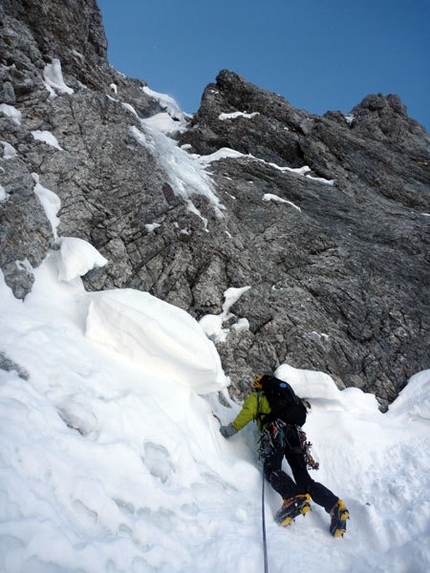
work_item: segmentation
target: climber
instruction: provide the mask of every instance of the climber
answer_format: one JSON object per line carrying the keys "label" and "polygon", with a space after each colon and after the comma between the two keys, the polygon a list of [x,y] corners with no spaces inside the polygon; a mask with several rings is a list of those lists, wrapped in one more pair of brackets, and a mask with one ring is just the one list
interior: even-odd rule
{"label": "climber", "polygon": [[[311,499],[326,510],[331,515],[330,531],[333,536],[338,537],[344,535],[349,514],[343,501],[322,484],[313,480],[308,472],[304,446],[306,437],[301,427],[305,422],[308,403],[299,398],[289,384],[270,375],[258,376],[253,383],[254,390],[245,401],[241,410],[232,423],[219,429],[224,438],[230,438],[250,422],[256,420],[261,433],[260,444],[260,456],[263,462],[264,474],[271,485],[283,498],[283,505],[275,516],[275,521],[282,526],[290,524],[297,516],[306,514],[310,509]],[[295,481],[281,469],[284,456],[290,465]],[[305,436],[304,441],[300,436]]]}

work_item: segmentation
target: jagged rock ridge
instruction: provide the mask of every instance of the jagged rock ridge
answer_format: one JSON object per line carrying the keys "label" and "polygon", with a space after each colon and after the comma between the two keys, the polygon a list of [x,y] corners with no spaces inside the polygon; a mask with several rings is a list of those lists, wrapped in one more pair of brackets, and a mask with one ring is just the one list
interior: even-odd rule
{"label": "jagged rock ridge", "polygon": [[[179,125],[187,119],[145,89],[145,82],[124,77],[109,66],[106,57],[106,41],[98,8],[93,0],[5,1],[1,10],[0,41],[0,125],[3,150],[0,178],[4,198],[0,203],[1,268],[16,296],[22,298],[31,290],[33,268],[39,265],[50,248],[59,248],[49,220],[34,190],[36,181],[62,199],[57,235],[79,237],[89,241],[111,262],[106,267],[92,271],[84,278],[88,289],[131,287],[148,291],[189,311],[195,318],[221,313],[226,288],[251,286],[233,306],[225,324],[227,341],[217,343],[227,373],[231,376],[234,392],[240,396],[254,373],[287,362],[296,367],[324,370],[334,376],[340,386],[352,385],[371,390],[384,402],[392,400],[410,375],[429,366],[428,237],[430,140],[423,127],[410,118],[398,96],[370,95],[346,117],[338,111],[319,117],[293,107],[285,99],[263,90],[226,70],[204,92],[200,109],[175,136],[180,146],[171,152],[166,139],[157,142],[142,120],[167,111]],[[189,180],[175,187],[165,153],[188,153],[189,161],[218,152],[208,164],[218,205]],[[47,86],[47,67],[60,64],[67,91]],[[35,132],[55,135],[58,147],[35,138]],[[233,328],[239,316],[249,320],[249,329]]]}

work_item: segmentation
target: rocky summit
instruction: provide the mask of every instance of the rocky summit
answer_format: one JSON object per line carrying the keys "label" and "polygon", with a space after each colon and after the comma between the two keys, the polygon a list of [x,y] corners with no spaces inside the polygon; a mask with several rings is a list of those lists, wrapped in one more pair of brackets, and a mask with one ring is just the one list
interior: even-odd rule
{"label": "rocky summit", "polygon": [[[430,138],[422,126],[410,118],[398,95],[369,95],[347,115],[334,111],[321,117],[293,107],[286,99],[255,86],[231,71],[223,70],[204,91],[199,111],[192,117],[183,114],[174,101],[149,89],[144,81],[127,78],[109,65],[101,14],[95,0],[2,0],[0,7],[0,264],[5,280],[17,298],[25,299],[34,282],[33,271],[52,249],[60,249],[62,237],[76,237],[90,242],[110,263],[87,273],[83,279],[88,290],[129,287],[149,292],[186,310],[197,319],[222,326],[206,332],[215,342],[236,398],[244,396],[254,375],[287,363],[298,368],[327,371],[341,388],[351,385],[376,394],[383,407],[393,400],[412,374],[429,367],[429,294]],[[3,354],[2,368],[10,362]]]}

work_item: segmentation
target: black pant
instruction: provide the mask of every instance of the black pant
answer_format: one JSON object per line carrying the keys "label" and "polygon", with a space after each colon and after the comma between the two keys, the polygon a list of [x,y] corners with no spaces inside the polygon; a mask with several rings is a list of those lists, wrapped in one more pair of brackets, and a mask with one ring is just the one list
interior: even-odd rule
{"label": "black pant", "polygon": [[[287,426],[283,428],[283,435],[279,434],[271,443],[264,456],[264,471],[266,478],[274,489],[286,500],[298,494],[309,494],[315,503],[322,506],[328,513],[339,499],[327,488],[322,484],[314,481],[309,474],[307,469],[306,462],[301,448],[297,430],[293,427]],[[295,482],[281,469],[284,456],[291,468]]]}

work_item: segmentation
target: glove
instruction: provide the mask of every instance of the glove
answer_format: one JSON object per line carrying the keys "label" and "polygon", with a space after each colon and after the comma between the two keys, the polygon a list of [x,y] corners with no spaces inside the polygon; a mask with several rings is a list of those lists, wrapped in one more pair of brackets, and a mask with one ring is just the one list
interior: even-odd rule
{"label": "glove", "polygon": [[238,432],[239,431],[235,429],[232,423],[228,424],[230,425],[220,427],[220,432],[224,438],[228,439],[228,438],[232,436]]}

